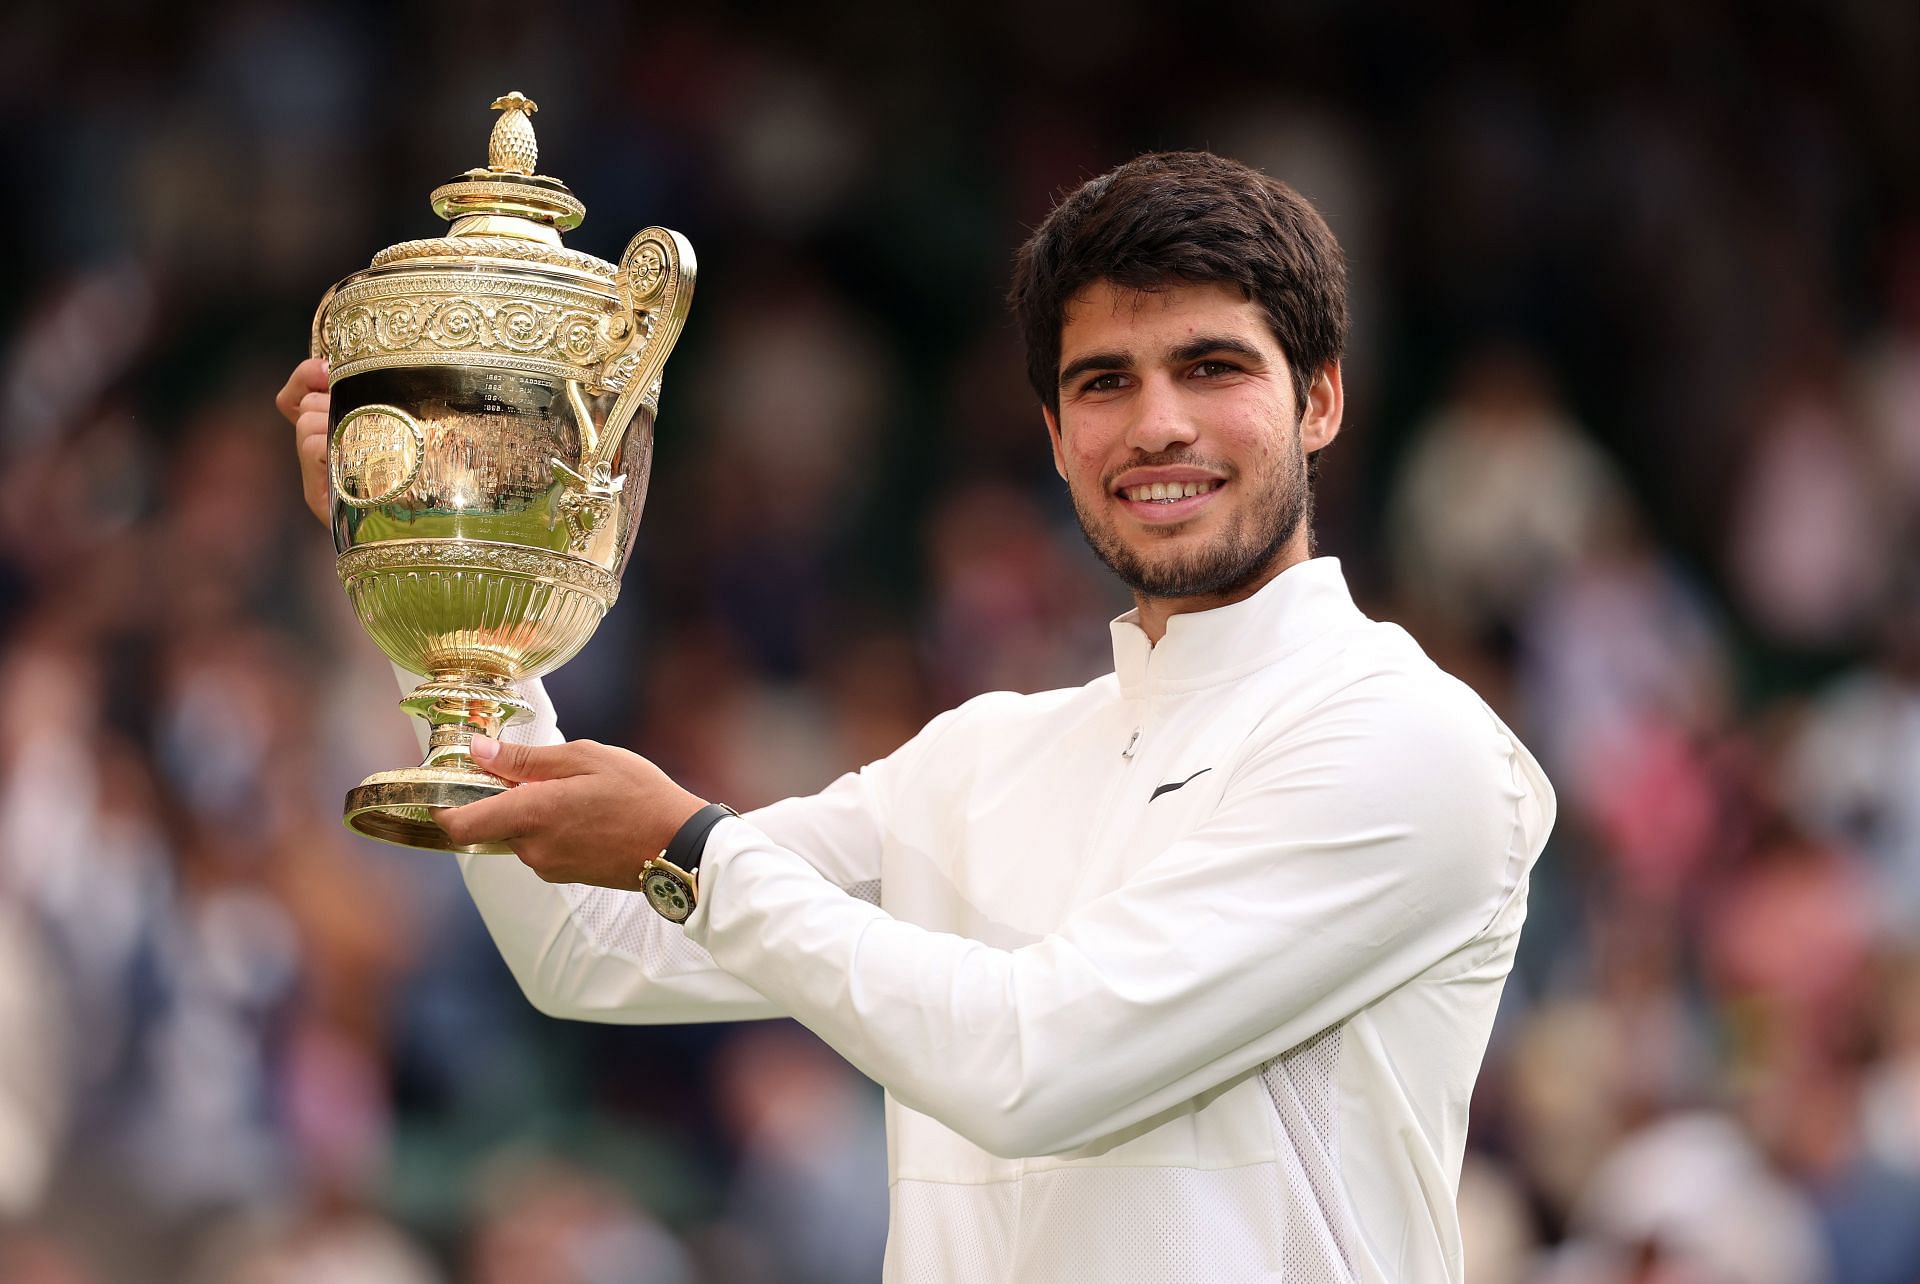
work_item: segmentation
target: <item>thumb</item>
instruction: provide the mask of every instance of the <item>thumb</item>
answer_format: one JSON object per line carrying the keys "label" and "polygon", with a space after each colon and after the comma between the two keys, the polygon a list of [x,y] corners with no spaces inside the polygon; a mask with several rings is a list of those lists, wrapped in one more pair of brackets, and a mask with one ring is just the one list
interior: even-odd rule
{"label": "thumb", "polygon": [[582,741],[550,746],[538,746],[502,741],[482,735],[475,735],[468,749],[475,763],[488,772],[510,781],[525,782],[558,779],[579,774],[586,769],[581,759]]}

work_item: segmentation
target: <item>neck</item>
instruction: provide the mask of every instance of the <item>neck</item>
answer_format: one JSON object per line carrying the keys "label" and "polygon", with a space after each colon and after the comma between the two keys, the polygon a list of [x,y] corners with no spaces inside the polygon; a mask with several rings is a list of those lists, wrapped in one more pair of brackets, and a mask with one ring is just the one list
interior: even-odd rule
{"label": "neck", "polygon": [[1168,620],[1178,614],[1216,609],[1244,600],[1257,592],[1289,567],[1309,559],[1311,552],[1305,524],[1265,567],[1243,583],[1223,592],[1185,597],[1153,597],[1134,592],[1138,624],[1151,643],[1157,645],[1164,635]]}

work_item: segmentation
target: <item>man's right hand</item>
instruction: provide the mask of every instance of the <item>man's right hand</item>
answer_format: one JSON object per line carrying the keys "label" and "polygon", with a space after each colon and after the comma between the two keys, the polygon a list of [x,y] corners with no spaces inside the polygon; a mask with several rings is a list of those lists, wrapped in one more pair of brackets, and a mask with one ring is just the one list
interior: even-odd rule
{"label": "man's right hand", "polygon": [[328,462],[328,425],[330,401],[330,376],[326,362],[320,358],[310,358],[296,366],[276,400],[280,412],[294,426],[296,451],[300,466],[304,496],[308,507],[324,525],[330,524],[331,490]]}

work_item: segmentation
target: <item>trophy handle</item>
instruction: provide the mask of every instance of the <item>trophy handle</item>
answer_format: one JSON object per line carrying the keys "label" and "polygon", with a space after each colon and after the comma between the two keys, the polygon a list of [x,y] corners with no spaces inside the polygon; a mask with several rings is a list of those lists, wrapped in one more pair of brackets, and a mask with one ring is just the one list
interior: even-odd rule
{"label": "trophy handle", "polygon": [[588,391],[617,394],[591,450],[584,456],[581,472],[590,477],[608,474],[634,417],[643,405],[657,412],[661,372],[679,336],[690,305],[696,274],[696,259],[690,241],[675,231],[655,226],[637,233],[623,254],[614,280],[621,308],[612,333],[627,336],[626,345],[604,364],[598,383]]}

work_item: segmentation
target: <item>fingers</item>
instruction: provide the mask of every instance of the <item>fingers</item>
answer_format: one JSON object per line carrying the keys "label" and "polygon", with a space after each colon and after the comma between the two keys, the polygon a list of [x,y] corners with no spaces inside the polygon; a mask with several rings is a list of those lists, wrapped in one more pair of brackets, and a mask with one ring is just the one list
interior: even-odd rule
{"label": "fingers", "polygon": [[534,788],[513,788],[461,807],[433,810],[430,815],[446,834],[453,845],[462,847],[478,843],[511,844],[513,840],[545,828],[554,812],[549,790]]}
{"label": "fingers", "polygon": [[498,741],[484,736],[475,736],[469,749],[475,762],[487,771],[508,780],[519,782],[554,780],[586,773],[591,770],[596,753],[605,751],[597,742],[579,740],[556,746],[537,746]]}
{"label": "fingers", "polygon": [[303,409],[303,402],[313,393],[325,394],[330,385],[330,373],[326,362],[320,358],[310,358],[297,365],[276,398],[276,404],[284,418],[296,423]]}
{"label": "fingers", "polygon": [[296,450],[300,466],[303,494],[306,504],[323,525],[330,525],[331,483],[328,468],[328,442],[322,417],[320,431],[303,435],[297,439]]}
{"label": "fingers", "polygon": [[329,426],[330,394],[323,392],[309,392],[297,403],[290,418],[295,428],[297,441],[303,442],[314,436],[326,439]]}
{"label": "fingers", "polygon": [[324,525],[329,523],[330,486],[327,474],[327,458],[330,400],[330,372],[324,359],[311,358],[298,364],[276,398],[276,407],[295,429],[295,446],[301,469],[303,496],[309,508]]}

